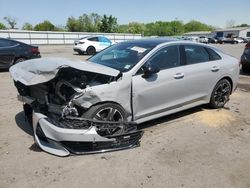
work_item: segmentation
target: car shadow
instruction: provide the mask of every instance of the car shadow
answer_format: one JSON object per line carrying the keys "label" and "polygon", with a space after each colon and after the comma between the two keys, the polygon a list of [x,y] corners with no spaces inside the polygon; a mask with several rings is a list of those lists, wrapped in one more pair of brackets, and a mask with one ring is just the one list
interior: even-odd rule
{"label": "car shadow", "polygon": [[[16,114],[15,119],[17,126],[21,129],[26,133],[31,136],[35,135],[33,133],[33,129],[32,127],[28,122],[25,117],[25,115],[23,111]],[[35,142],[28,148],[32,151],[36,152],[40,152],[42,151],[36,143]]]}
{"label": "car shadow", "polygon": [[3,72],[9,72],[9,69],[7,68],[5,69],[0,69],[0,73]]}
{"label": "car shadow", "polygon": [[80,56],[87,55],[85,54],[73,53],[73,55]]}
{"label": "car shadow", "polygon": [[169,115],[167,115],[163,117],[148,121],[148,122],[143,123],[138,126],[138,129],[145,129],[150,127],[155,126],[158,124],[166,123],[170,122],[174,120],[176,120],[185,116],[187,116],[204,110],[205,109],[209,109],[206,105],[203,105],[196,107],[183,111],[179,112]]}
{"label": "car shadow", "polygon": [[16,113],[15,119],[17,126],[21,129],[26,133],[30,135],[31,136],[33,136],[33,129],[32,127],[28,122],[25,117],[25,115],[23,111],[21,113],[20,111],[17,115]]}

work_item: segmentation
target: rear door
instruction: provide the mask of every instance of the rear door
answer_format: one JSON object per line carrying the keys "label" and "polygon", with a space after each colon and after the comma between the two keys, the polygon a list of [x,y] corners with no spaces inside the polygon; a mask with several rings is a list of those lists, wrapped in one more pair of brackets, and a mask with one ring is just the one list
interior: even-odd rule
{"label": "rear door", "polygon": [[90,41],[91,41],[90,44],[90,46],[94,46],[97,52],[100,51],[100,43],[99,45],[100,41],[99,43],[99,37],[93,37],[86,39]]}
{"label": "rear door", "polygon": [[197,45],[193,45],[183,45],[181,50],[184,50],[185,60],[185,65],[183,68],[183,73],[185,76],[185,80],[189,81],[186,84],[187,88],[185,92],[187,101],[198,101],[200,100],[205,102],[206,98],[210,97],[210,93],[213,89],[221,74],[221,68],[220,63],[221,59],[220,56],[211,49],[203,46]]}

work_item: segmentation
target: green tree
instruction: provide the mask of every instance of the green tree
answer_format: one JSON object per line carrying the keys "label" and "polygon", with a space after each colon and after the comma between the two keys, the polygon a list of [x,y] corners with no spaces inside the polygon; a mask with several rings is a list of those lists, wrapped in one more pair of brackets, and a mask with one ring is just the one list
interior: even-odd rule
{"label": "green tree", "polygon": [[169,34],[172,36],[176,35],[180,35],[184,33],[184,25],[182,21],[174,20],[176,21],[171,21],[169,24],[171,28],[172,32]]}
{"label": "green tree", "polygon": [[71,32],[75,32],[79,31],[79,24],[78,20],[73,17],[69,17],[67,21],[66,26],[67,30]]}
{"label": "green tree", "polygon": [[56,30],[55,24],[54,26],[50,21],[46,20],[45,21],[36,25],[35,24],[34,30],[39,31],[52,31]]}
{"label": "green tree", "polygon": [[2,23],[0,21],[0,29],[6,29],[6,26]]}
{"label": "green tree", "polygon": [[62,25],[56,25],[54,31],[63,31],[61,32],[67,31],[67,30],[66,26]]}
{"label": "green tree", "polygon": [[145,29],[145,25],[142,23],[135,22],[131,22],[127,25],[119,25],[117,29],[117,32],[122,33],[127,33],[140,34],[144,34]]}
{"label": "green tree", "polygon": [[128,25],[124,24],[125,25],[119,25],[117,29],[117,32],[120,33],[127,33],[128,31]]}
{"label": "green tree", "polygon": [[10,28],[11,29],[15,29],[15,27],[17,23],[16,19],[11,17],[4,17],[4,20],[9,24]]}
{"label": "green tree", "polygon": [[184,25],[185,32],[198,31],[212,31],[213,29],[213,27],[205,24],[198,21],[193,20]]}
{"label": "green tree", "polygon": [[99,28],[101,32],[112,33],[112,32],[116,32],[118,31],[118,27],[117,18],[116,18],[111,15],[110,16],[104,15],[101,20],[101,22]]}
{"label": "green tree", "polygon": [[145,33],[146,36],[168,36],[173,35],[173,28],[172,30],[171,26],[169,22],[156,21],[158,22],[146,24],[146,28]]}
{"label": "green tree", "polygon": [[235,26],[236,27],[250,27],[250,25],[248,24],[242,24]]}
{"label": "green tree", "polygon": [[84,14],[78,18],[77,23],[76,25],[78,26],[77,29],[78,31],[91,32],[98,32],[99,30],[99,26],[101,23],[101,16],[95,13],[91,13],[93,14]]}
{"label": "green tree", "polygon": [[31,24],[27,22],[23,24],[22,29],[25,30],[33,30],[33,28],[32,24]]}
{"label": "green tree", "polygon": [[132,22],[128,24],[128,28],[127,32],[129,33],[138,34],[144,34],[145,29],[145,25],[137,22]]}

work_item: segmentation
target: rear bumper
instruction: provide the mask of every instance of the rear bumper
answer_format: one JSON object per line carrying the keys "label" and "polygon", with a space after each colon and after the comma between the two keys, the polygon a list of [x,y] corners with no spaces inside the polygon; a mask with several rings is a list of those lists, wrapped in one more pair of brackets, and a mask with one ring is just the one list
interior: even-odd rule
{"label": "rear bumper", "polygon": [[81,50],[76,48],[73,48],[74,51],[78,53],[82,53],[85,52]]}
{"label": "rear bumper", "polygon": [[73,48],[74,51],[77,52],[85,52],[86,50],[83,46],[77,45],[76,44]]}
{"label": "rear bumper", "polygon": [[132,123],[121,122],[118,126],[124,126],[124,133],[119,135],[111,136],[101,136],[98,132],[98,127],[103,126],[114,126],[111,124],[117,124],[119,123],[106,122],[96,122],[88,120],[81,118],[67,118],[58,123],[59,124],[53,122],[46,116],[40,113],[33,112],[33,128],[35,141],[41,149],[49,153],[59,156],[67,156],[71,154],[85,154],[98,153],[126,149],[135,147],[139,145],[139,141],[144,132],[137,130],[136,124]]}

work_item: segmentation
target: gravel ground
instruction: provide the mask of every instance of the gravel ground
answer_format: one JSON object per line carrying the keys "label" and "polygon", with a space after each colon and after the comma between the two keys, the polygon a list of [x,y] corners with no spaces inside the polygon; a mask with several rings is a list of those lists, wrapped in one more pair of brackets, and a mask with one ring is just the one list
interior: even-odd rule
{"label": "gravel ground", "polygon": [[[106,188],[127,187],[187,187],[208,188],[212,187],[225,188],[245,188],[250,187],[250,102],[250,76],[246,74],[240,76],[239,87],[225,107],[219,110],[212,110],[202,106],[142,124],[140,128],[146,131],[141,141],[141,146],[134,149],[102,154],[74,156],[62,158],[48,154],[40,150],[34,143],[31,129],[25,121],[21,103],[16,100],[17,93],[9,74],[7,71],[0,71],[0,78],[0,163],[0,188],[11,187],[98,187]],[[80,56],[73,53],[72,46],[39,46],[43,57],[64,57],[84,60],[88,56]],[[215,45],[239,59],[245,45]]]}

